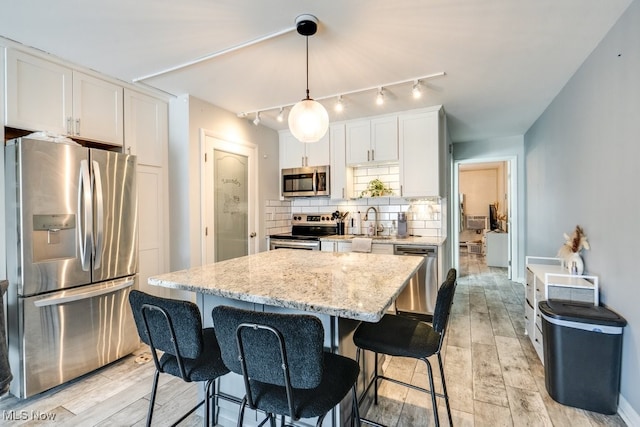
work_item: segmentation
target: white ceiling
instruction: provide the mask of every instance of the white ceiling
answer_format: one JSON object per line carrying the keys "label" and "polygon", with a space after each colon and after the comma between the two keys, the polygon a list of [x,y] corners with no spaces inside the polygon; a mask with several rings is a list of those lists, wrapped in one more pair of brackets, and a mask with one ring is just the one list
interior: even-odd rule
{"label": "white ceiling", "polygon": [[[294,31],[296,15],[312,13],[320,20],[318,32],[309,39],[310,96],[317,99],[442,72],[447,75],[428,80],[423,98],[417,102],[410,95],[411,83],[388,87],[385,107],[373,105],[375,90],[345,96],[346,110],[339,116],[332,109],[335,98],[323,100],[333,121],[442,104],[447,112],[452,139],[456,142],[522,134],[531,126],[633,0],[292,0],[105,0],[98,2],[75,0],[0,0],[0,36],[40,49],[77,64],[128,82],[287,29],[293,30],[282,35],[155,78],[145,79],[143,83],[173,94],[189,94],[236,113],[294,104],[305,96],[305,39]],[[274,120],[278,109],[262,112],[262,124],[278,130],[287,126]]]}

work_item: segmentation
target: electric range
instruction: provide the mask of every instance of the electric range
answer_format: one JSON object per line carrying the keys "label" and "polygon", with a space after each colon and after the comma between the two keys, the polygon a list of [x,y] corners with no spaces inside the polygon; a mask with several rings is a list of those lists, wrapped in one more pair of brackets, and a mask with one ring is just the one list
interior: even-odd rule
{"label": "electric range", "polygon": [[337,234],[337,220],[332,218],[332,213],[315,213],[311,214],[297,213],[292,215],[292,229],[291,233],[275,234],[269,236],[269,249],[285,249],[320,250],[320,238]]}

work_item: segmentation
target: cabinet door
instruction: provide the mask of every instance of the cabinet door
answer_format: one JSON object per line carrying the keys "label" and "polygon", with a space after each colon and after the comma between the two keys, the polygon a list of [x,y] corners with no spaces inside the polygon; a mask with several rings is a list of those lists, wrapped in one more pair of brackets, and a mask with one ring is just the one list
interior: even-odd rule
{"label": "cabinet door", "polygon": [[119,86],[98,78],[74,71],[73,76],[73,87],[74,135],[80,138],[116,145],[123,146],[123,88]]}
{"label": "cabinet door", "polygon": [[142,165],[137,168],[138,198],[138,214],[140,227],[139,232],[139,289],[160,296],[168,296],[169,290],[161,287],[148,285],[147,280],[151,276],[168,272],[168,245],[164,238],[168,238],[166,222],[167,215],[165,173],[167,169]]}
{"label": "cabinet door", "polygon": [[72,117],[72,70],[62,66],[9,48],[7,52],[6,75],[6,126],[33,131],[47,131],[61,135],[67,134],[67,126]]}
{"label": "cabinet door", "polygon": [[394,248],[393,244],[379,243],[373,243],[372,246],[371,253],[382,254],[386,254],[393,255],[394,253]]}
{"label": "cabinet door", "polygon": [[439,151],[440,145],[438,127],[438,111],[399,115],[399,141],[401,196],[406,197],[440,196]]}
{"label": "cabinet door", "polygon": [[351,242],[338,242],[337,245],[337,252],[351,252],[352,244]]}
{"label": "cabinet door", "polygon": [[379,162],[398,161],[398,121],[396,116],[375,119],[371,120],[371,161]]}
{"label": "cabinet door", "polygon": [[299,142],[297,143],[304,146],[306,158],[306,166],[325,166],[330,164],[330,133],[328,130],[324,137],[315,143],[305,143]]}
{"label": "cabinet door", "polygon": [[136,155],[139,164],[162,167],[165,165],[168,147],[168,107],[166,101],[124,88],[124,127],[125,131],[124,140],[127,153]]}
{"label": "cabinet door", "polygon": [[330,171],[331,199],[347,199],[352,197],[353,187],[353,169],[346,166],[345,125],[343,124],[331,125],[329,132],[330,136],[331,150]]}
{"label": "cabinet door", "polygon": [[328,252],[334,252],[336,248],[336,243],[334,242],[321,241],[321,246],[320,244],[321,250],[321,251]]}
{"label": "cabinet door", "polygon": [[371,135],[371,124],[370,120],[358,120],[346,123],[346,161],[347,165],[356,165],[366,163],[370,161]]}
{"label": "cabinet door", "polygon": [[299,141],[288,131],[281,131],[279,134],[279,157],[280,169],[293,168],[297,168],[305,166],[306,160],[305,144]]}

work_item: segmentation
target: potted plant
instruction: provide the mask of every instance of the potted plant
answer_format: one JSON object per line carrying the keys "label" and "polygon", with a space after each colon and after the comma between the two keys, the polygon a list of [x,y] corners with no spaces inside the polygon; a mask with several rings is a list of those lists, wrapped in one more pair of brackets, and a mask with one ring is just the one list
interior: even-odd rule
{"label": "potted plant", "polygon": [[360,197],[366,197],[367,195],[370,197],[378,197],[388,195],[393,195],[393,190],[389,187],[385,185],[382,181],[376,178],[370,181],[366,189],[362,191]]}

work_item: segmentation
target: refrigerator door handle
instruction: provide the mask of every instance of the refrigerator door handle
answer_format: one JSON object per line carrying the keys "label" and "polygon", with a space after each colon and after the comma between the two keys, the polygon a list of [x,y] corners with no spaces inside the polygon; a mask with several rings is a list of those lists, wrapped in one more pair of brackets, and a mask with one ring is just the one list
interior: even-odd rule
{"label": "refrigerator door handle", "polygon": [[57,305],[82,300],[94,297],[111,293],[133,286],[135,282],[133,278],[128,278],[119,283],[117,282],[113,282],[113,286],[101,287],[98,289],[82,292],[72,292],[66,295],[60,296],[54,296],[40,299],[34,302],[35,307],[43,307]]}
{"label": "refrigerator door handle", "polygon": [[93,191],[96,196],[96,221],[97,223],[95,228],[96,232],[95,243],[95,247],[94,270],[100,269],[104,242],[104,204],[102,188],[102,182],[98,161],[93,161]]}
{"label": "refrigerator door handle", "polygon": [[93,223],[91,186],[89,168],[87,160],[81,160],[80,165],[78,192],[78,212],[79,216],[78,227],[78,232],[80,255],[82,267],[82,271],[89,271],[91,258],[90,251],[93,245],[92,236]]}

